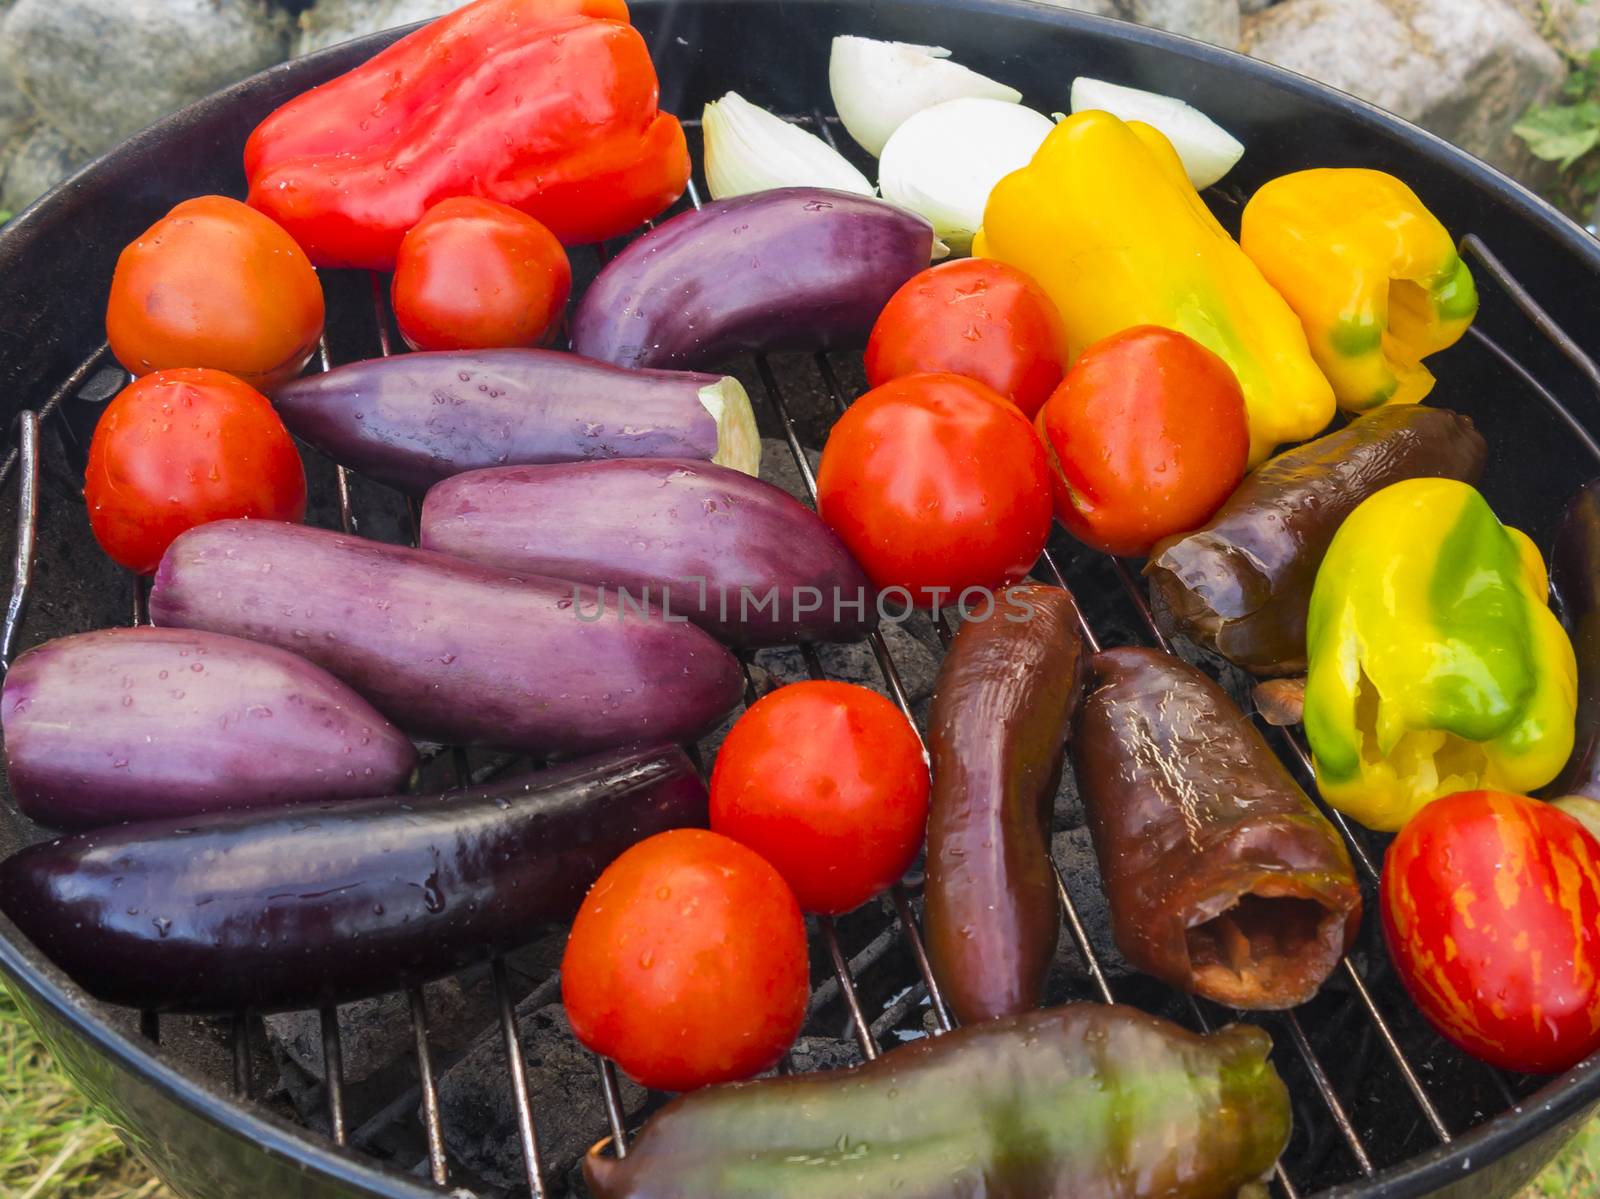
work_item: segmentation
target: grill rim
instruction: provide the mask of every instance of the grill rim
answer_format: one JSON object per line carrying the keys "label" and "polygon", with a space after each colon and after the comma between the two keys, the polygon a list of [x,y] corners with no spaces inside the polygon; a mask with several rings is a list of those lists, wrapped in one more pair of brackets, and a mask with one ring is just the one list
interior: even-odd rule
{"label": "grill rim", "polygon": [[[96,1014],[77,987],[0,916],[0,971],[21,995],[36,1024],[60,1024],[113,1065],[209,1127],[309,1174],[307,1181],[351,1189],[348,1193],[395,1199],[422,1199],[442,1192],[353,1151],[338,1148],[303,1126],[225,1093],[180,1070]],[[1249,77],[1324,110],[1337,112],[1398,142],[1433,169],[1467,177],[1600,274],[1600,243],[1562,213],[1495,168],[1373,105],[1268,63],[1169,33],[1025,0],[922,0],[928,7],[976,19],[985,14],[1003,15],[1134,44],[1214,69]],[[1327,1199],[1390,1198],[1426,1195],[1467,1179],[1573,1123],[1600,1103],[1599,1053],[1527,1098],[1451,1141],[1360,1180],[1321,1192]],[[356,64],[424,23],[368,36],[275,66],[183,108],[97,158],[29,206],[0,235],[0,272],[25,255],[51,232],[52,208],[153,148],[193,142],[195,129],[244,100],[277,93],[293,94]],[[872,25],[873,0],[742,0],[767,7],[771,20],[813,21],[811,9],[861,10],[863,25]],[[635,15],[656,15],[658,37],[671,33],[670,11],[695,6],[693,0],[634,0]],[[65,378],[75,361],[52,377]]]}

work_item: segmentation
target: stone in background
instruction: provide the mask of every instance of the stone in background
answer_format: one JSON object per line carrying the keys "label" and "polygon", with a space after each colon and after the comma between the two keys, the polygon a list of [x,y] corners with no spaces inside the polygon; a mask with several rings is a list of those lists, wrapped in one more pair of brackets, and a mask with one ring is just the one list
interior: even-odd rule
{"label": "stone in background", "polygon": [[1243,46],[1247,53],[1323,81],[1412,120],[1498,166],[1514,172],[1529,162],[1510,130],[1530,105],[1553,96],[1565,75],[1564,60],[1507,0],[1285,0],[1248,19],[1244,25]]}
{"label": "stone in background", "polygon": [[296,57],[370,33],[437,17],[459,6],[458,0],[321,0],[299,16],[299,31],[294,40],[293,52]]}

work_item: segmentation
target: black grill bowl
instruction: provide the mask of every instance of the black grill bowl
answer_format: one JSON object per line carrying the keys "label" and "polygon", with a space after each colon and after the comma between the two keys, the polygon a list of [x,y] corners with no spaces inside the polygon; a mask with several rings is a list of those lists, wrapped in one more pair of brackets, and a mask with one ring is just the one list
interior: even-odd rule
{"label": "black grill bowl", "polygon": [[[1436,400],[1471,414],[1492,446],[1484,490],[1499,514],[1547,547],[1564,499],[1600,470],[1600,377],[1588,356],[1600,353],[1600,244],[1518,185],[1442,141],[1345,95],[1245,57],[1143,28],[1011,0],[723,0],[672,3],[638,0],[634,20],[650,42],[663,84],[663,106],[687,118],[731,87],[764,106],[808,120],[832,111],[826,80],[829,39],[844,32],[952,47],[962,62],[1022,88],[1026,102],[1046,113],[1066,107],[1069,81],[1081,72],[1184,96],[1245,142],[1245,160],[1207,200],[1231,228],[1246,197],[1274,175],[1311,166],[1372,166],[1401,176],[1467,245],[1484,303],[1472,336],[1439,359]],[[277,104],[365,59],[399,34],[391,31],[280,66],[188,107],[86,167],[0,232],[0,414],[15,443],[18,413],[47,408],[39,477],[37,564],[18,649],[71,631],[128,622],[137,594],[94,546],[73,477],[100,404],[122,381],[102,352],[104,300],[118,250],[178,200],[201,193],[244,194],[240,155],[248,131]],[[1382,956],[1369,891],[1368,928],[1355,958],[1383,1020],[1349,1016],[1353,983],[1268,1026],[1296,1096],[1297,1138],[1284,1162],[1296,1193],[1331,1196],[1512,1195],[1600,1103],[1600,1055],[1555,1081],[1493,1075],[1437,1042],[1404,1001]],[[187,1199],[438,1195],[422,1178],[350,1151],[234,1093],[228,1050],[203,1036],[164,1035],[159,1049],[139,1033],[139,1017],[91,1002],[0,917],[0,970],[65,1068],[140,1154]],[[829,413],[815,403],[819,365],[800,357],[735,366],[761,400],[764,431],[817,446]],[[1150,638],[1110,564],[1060,542],[1054,549],[1087,615],[1108,642]],[[377,352],[367,280],[330,277],[330,341],[339,360]],[[1437,1136],[1380,1036],[1389,1031],[1451,1137]],[[45,834],[18,817],[7,795],[0,796],[0,856]],[[1118,997],[1170,1013],[1184,1010],[1146,981],[1114,979]],[[6,465],[0,544],[10,544],[19,526],[18,471]],[[337,522],[328,467],[314,468],[313,520]],[[1067,888],[1082,896],[1097,880],[1068,871]],[[1337,1112],[1309,1063],[1326,1064]],[[593,274],[595,255],[575,252],[580,278]],[[563,1098],[532,1094],[532,1117]],[[859,379],[857,362],[834,356],[847,381]],[[1378,861],[1380,839],[1357,842]],[[1343,1059],[1366,1055],[1353,1075]],[[1368,1171],[1349,1138],[1371,1155]],[[1071,997],[1094,998],[1086,981]]]}

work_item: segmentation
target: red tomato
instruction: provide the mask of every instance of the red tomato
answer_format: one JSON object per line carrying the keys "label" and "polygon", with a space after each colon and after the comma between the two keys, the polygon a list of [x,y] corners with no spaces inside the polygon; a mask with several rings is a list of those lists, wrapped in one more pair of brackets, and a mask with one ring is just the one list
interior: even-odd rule
{"label": "red tomato", "polygon": [[948,601],[969,588],[999,588],[1024,576],[1042,552],[1051,523],[1050,481],[1043,448],[1021,411],[982,383],[954,374],[918,374],[896,379],[865,394],[833,425],[818,470],[818,510],[879,588],[904,587],[915,602],[930,606]]}
{"label": "red tomato", "polygon": [[1180,332],[1155,326],[1141,326],[1113,335],[1087,348],[1036,418],[1051,460],[1057,517],[1068,531],[1087,545],[1115,555],[1144,556],[1159,539],[1201,526],[1239,485],[1246,467],[1249,439],[1244,398],[1236,377],[1223,359]]}
{"label": "red tomato", "polygon": [[269,389],[297,375],[315,350],[324,324],[324,299],[319,279],[301,247],[274,221],[238,201],[223,196],[204,196],[181,202],[120,253],[112,281],[106,319],[108,339],[117,359],[136,377],[168,368],[206,367],[229,372],[253,386]]}
{"label": "red tomato", "polygon": [[746,1077],[772,1066],[794,1042],[804,1020],[809,996],[809,967],[804,919],[792,893],[775,869],[750,849],[714,832],[686,828],[655,835],[628,849],[609,866],[591,888],[572,927],[561,968],[563,1000],[576,1037],[593,1051],[611,1058],[643,1086],[680,1091]]}
{"label": "red tomato", "polygon": [[1067,360],[1067,338],[1056,307],[1040,286],[1017,268],[991,259],[963,259],[932,266],[910,279],[890,299],[876,321],[866,350],[865,365],[868,384],[875,387],[901,376],[923,372],[947,372],[977,379],[1014,403],[1032,418],[1062,379]]}
{"label": "red tomato", "polygon": [[102,415],[91,440],[85,480],[85,498],[94,535],[110,558],[138,573],[153,573],[170,542],[187,529],[216,520],[245,517],[297,522],[303,519],[306,501],[305,477],[299,453],[268,399],[242,381],[220,371],[199,368],[162,371],[139,378],[113,399]]}
{"label": "red tomato", "polygon": [[545,339],[565,308],[571,285],[570,263],[560,242],[537,220],[507,205],[478,197],[460,196],[436,203],[402,239],[392,284],[393,307],[402,336],[416,350],[447,350],[535,346]]}
{"label": "red tomato", "polygon": [[1410,995],[1437,1031],[1469,1053],[1502,1068],[1527,1073],[1560,1073],[1600,1048],[1600,844],[1575,819],[1551,805],[1506,793],[1479,791],[1453,794],[1425,806],[1401,831],[1387,853],[1382,878],[1383,921],[1391,956]]}
{"label": "red tomato", "polygon": [[711,827],[753,849],[778,869],[805,910],[838,915],[851,910],[887,889],[907,871],[923,841],[930,781],[920,742],[911,724],[890,701],[863,686],[816,680],[786,686],[762,698],[739,718],[719,750],[711,782]]}

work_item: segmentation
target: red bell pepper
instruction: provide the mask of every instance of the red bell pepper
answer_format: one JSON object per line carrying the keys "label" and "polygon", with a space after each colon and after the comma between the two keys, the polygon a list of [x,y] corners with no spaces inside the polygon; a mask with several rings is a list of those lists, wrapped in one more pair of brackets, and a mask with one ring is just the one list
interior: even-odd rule
{"label": "red bell pepper", "polygon": [[[252,137],[249,203],[284,226],[317,266],[392,270],[401,238],[434,203],[454,195],[479,195],[531,214],[568,245],[620,235],[661,211],[682,193],[691,165],[678,119],[657,110],[658,84],[644,39],[622,21],[579,16],[533,26],[518,22],[506,39],[461,39],[442,60],[438,76],[417,72],[396,103],[411,110],[397,118],[388,108],[364,131],[356,120],[336,143],[320,103],[301,110],[307,121],[272,115]],[[363,81],[350,95],[371,95],[371,84]]]}
{"label": "red bell pepper", "polygon": [[477,65],[490,51],[531,30],[580,15],[628,22],[629,14],[624,0],[475,0],[404,37],[362,65],[285,103],[259,124],[246,143],[244,165],[250,178],[292,157],[350,154],[390,138],[425,106]]}

